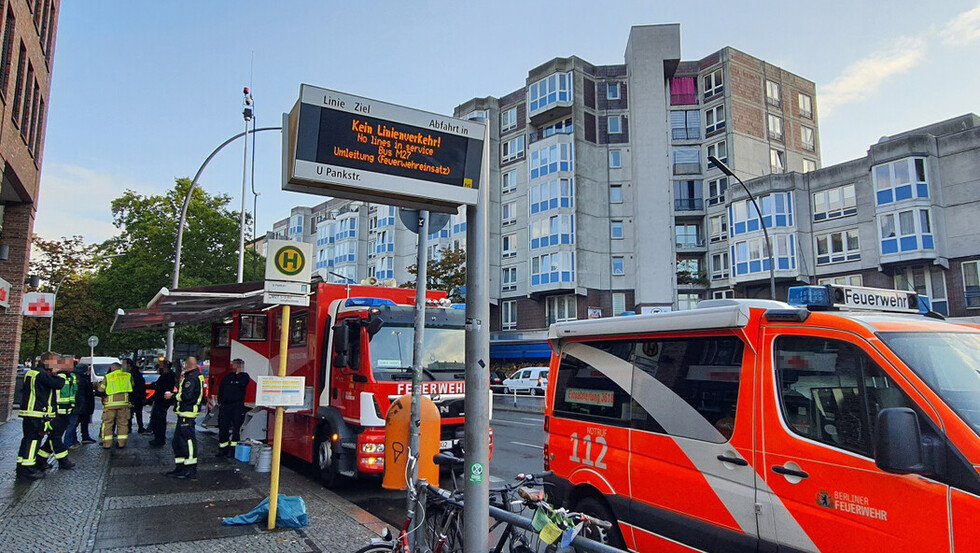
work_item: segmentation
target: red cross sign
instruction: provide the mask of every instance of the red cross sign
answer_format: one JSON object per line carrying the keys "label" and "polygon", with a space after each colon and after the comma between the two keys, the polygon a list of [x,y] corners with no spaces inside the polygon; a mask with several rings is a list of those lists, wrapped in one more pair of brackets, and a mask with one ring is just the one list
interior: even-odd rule
{"label": "red cross sign", "polygon": [[43,293],[28,293],[24,295],[23,304],[23,309],[22,313],[24,316],[37,317],[51,317],[54,307],[54,295]]}

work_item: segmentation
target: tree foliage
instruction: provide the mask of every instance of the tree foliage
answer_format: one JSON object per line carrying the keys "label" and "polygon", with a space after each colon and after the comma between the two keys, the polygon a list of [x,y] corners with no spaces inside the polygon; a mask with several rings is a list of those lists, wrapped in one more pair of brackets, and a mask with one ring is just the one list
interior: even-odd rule
{"label": "tree foliage", "polygon": [[[440,249],[436,257],[427,259],[427,271],[426,278],[427,288],[431,290],[439,290],[447,292],[451,300],[455,302],[462,302],[463,298],[460,292],[466,284],[466,253],[463,248],[446,246]],[[407,272],[418,277],[418,268],[416,263],[407,268]],[[415,281],[403,283],[402,287],[415,288]]]}
{"label": "tree foliage", "polygon": [[[36,245],[41,254],[31,269],[41,276],[42,289],[52,288],[62,275],[70,274],[59,293],[55,329],[55,351],[78,353],[89,351],[85,341],[91,333],[100,336],[100,354],[133,354],[136,350],[163,348],[166,330],[160,329],[110,334],[109,330],[117,309],[143,308],[163,287],[171,288],[177,228],[184,199],[190,186],[190,179],[176,179],[175,187],[163,195],[143,195],[129,189],[111,204],[113,222],[120,234],[96,246],[85,245],[80,237],[51,241],[36,239]],[[236,281],[239,237],[239,212],[229,209],[231,198],[225,194],[211,195],[197,187],[191,196],[183,238],[179,287],[188,287],[232,283]],[[178,328],[177,341],[206,345],[211,333],[204,325]],[[264,262],[254,251],[246,250],[244,277],[246,281],[261,279]],[[30,332],[42,331],[25,325],[21,354],[32,347]],[[47,319],[36,319],[44,324],[43,334],[46,347]],[[68,311],[72,302],[79,311],[75,313]]]}

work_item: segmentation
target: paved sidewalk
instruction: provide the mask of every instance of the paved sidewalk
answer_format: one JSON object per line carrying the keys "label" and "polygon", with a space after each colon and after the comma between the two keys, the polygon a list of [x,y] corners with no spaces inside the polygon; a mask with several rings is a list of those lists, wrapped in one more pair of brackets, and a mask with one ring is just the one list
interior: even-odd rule
{"label": "paved sidewalk", "polygon": [[50,469],[46,478],[35,482],[16,481],[14,474],[18,445],[22,435],[20,418],[0,425],[0,549],[13,552],[164,552],[168,553],[208,551],[289,552],[351,552],[365,545],[386,526],[381,521],[326,489],[307,476],[282,467],[280,494],[302,496],[306,503],[311,524],[305,529],[266,531],[264,525],[228,527],[220,525],[223,518],[247,512],[268,496],[269,475],[257,473],[249,464],[213,458],[217,450],[215,434],[197,433],[200,450],[199,480],[195,482],[166,479],[162,474],[173,467],[169,438],[173,431],[171,423],[166,447],[153,449],[148,446],[149,437],[133,434],[126,449],[103,450],[98,444],[85,445],[69,453],[77,468],[70,471]]}

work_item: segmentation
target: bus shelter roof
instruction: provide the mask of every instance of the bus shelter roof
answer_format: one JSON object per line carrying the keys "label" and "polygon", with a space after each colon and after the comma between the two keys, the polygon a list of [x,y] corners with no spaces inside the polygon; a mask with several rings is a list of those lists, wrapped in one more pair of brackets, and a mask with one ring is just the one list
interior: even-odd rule
{"label": "bus shelter roof", "polygon": [[182,325],[210,321],[226,317],[236,310],[257,308],[263,305],[264,281],[184,288],[172,290],[163,287],[145,308],[125,310],[117,309],[111,332],[119,332],[171,324]]}

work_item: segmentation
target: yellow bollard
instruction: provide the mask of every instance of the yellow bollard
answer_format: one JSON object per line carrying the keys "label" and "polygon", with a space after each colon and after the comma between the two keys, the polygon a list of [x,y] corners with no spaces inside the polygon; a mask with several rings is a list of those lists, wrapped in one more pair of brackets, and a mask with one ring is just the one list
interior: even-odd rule
{"label": "yellow bollard", "polygon": [[[280,406],[276,408],[274,428],[269,505],[268,530],[274,530],[276,523],[280,465],[284,409]],[[291,308],[288,304],[282,307],[280,343],[280,354],[278,376],[285,377],[288,357],[288,342]]]}

